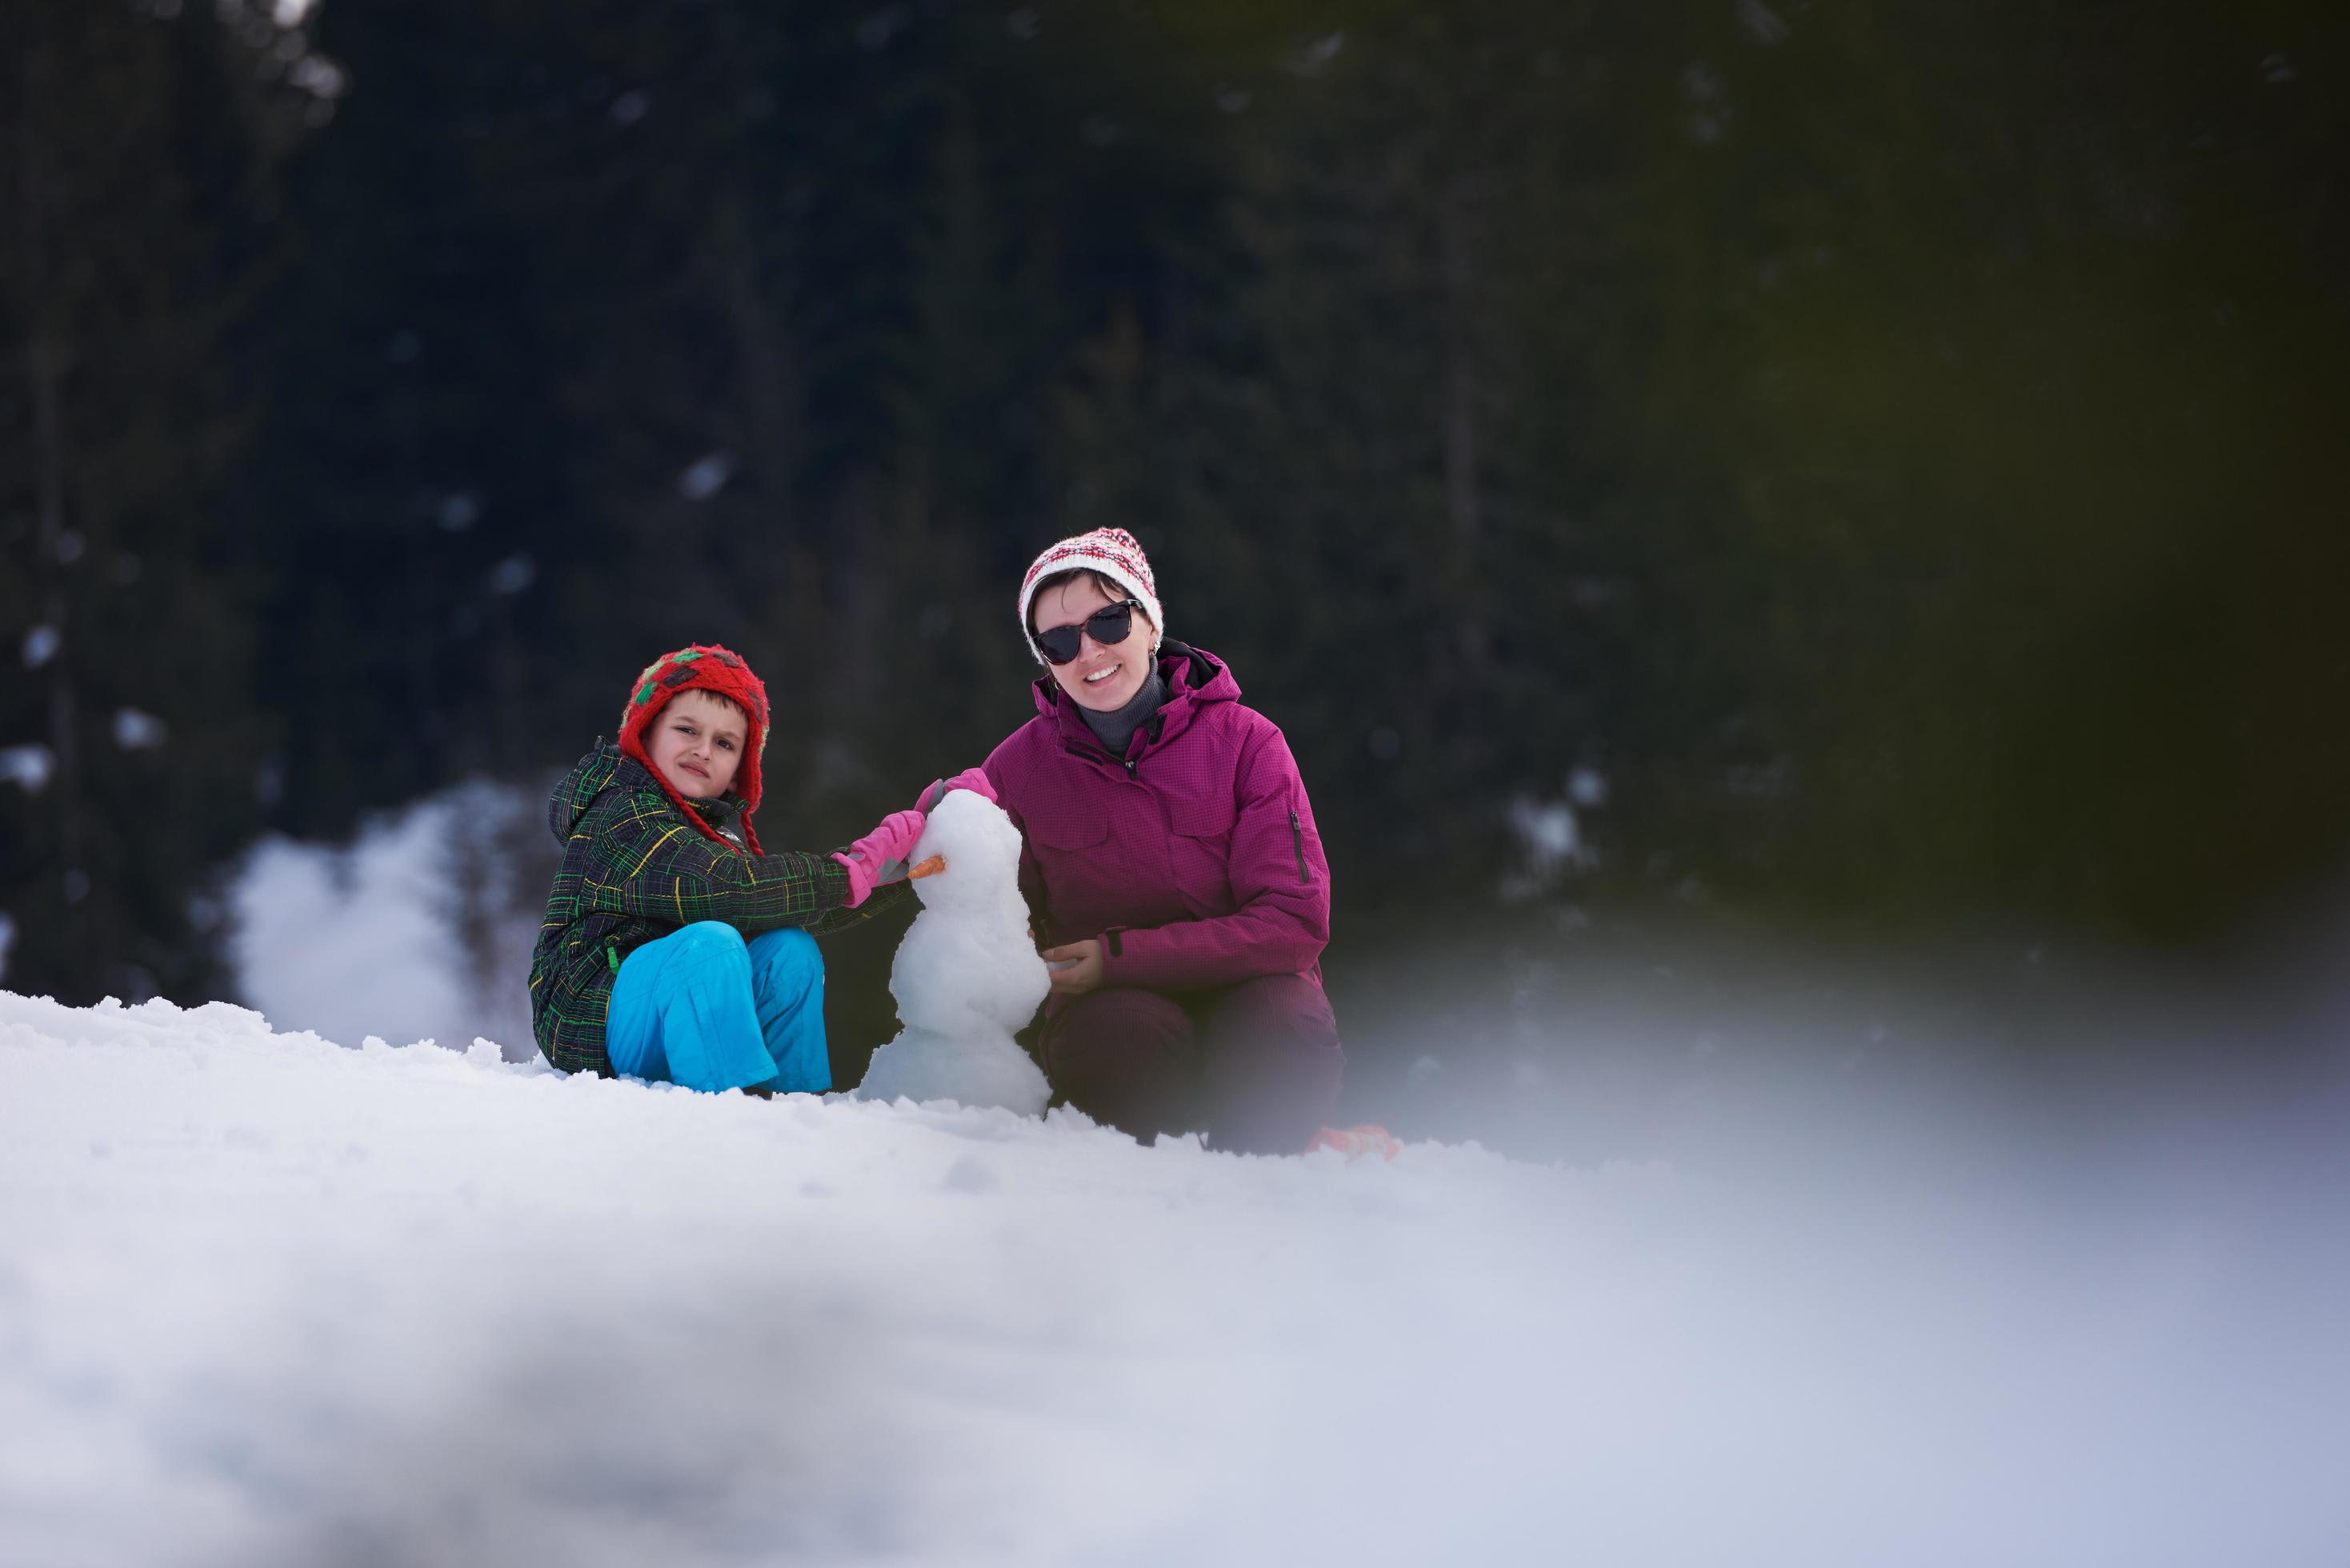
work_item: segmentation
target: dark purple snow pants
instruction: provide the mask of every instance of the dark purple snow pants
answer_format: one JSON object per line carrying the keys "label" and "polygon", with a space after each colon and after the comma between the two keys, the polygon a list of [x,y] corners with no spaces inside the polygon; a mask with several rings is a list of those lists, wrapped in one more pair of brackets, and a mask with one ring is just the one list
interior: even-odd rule
{"label": "dark purple snow pants", "polygon": [[1229,987],[1170,995],[1135,989],[1102,989],[1074,999],[1045,1023],[1038,1055],[1056,1096],[1095,1118],[1139,1137],[1205,1127],[1211,1146],[1243,1152],[1298,1153],[1334,1116],[1344,1061],[1332,1011],[1320,986],[1298,975],[1255,978]]}

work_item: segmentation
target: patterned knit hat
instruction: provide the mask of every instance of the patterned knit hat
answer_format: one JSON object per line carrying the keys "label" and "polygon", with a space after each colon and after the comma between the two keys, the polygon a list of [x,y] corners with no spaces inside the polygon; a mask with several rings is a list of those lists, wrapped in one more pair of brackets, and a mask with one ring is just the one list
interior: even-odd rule
{"label": "patterned knit hat", "polygon": [[692,645],[658,659],[637,678],[623,712],[619,742],[621,752],[647,768],[671,800],[703,834],[720,843],[727,842],[653,765],[645,743],[645,735],[671,698],[682,691],[703,690],[733,701],[745,712],[748,731],[732,791],[744,802],[740,825],[746,844],[754,854],[761,850],[750,820],[762,794],[761,763],[770,714],[764,684],[740,656],[716,645]]}
{"label": "patterned knit hat", "polygon": [[1018,610],[1024,641],[1040,664],[1045,663],[1030,633],[1030,607],[1040,584],[1047,577],[1076,570],[1096,571],[1119,585],[1140,604],[1153,628],[1152,651],[1156,655],[1166,626],[1150,567],[1139,541],[1122,529],[1106,527],[1060,541],[1038,556],[1028,569],[1019,593]]}

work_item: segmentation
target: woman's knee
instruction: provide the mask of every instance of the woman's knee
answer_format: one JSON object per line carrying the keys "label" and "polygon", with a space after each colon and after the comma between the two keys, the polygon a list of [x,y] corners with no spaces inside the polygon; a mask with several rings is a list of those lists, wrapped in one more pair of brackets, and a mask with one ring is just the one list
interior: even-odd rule
{"label": "woman's knee", "polygon": [[1307,1054],[1340,1049],[1334,1014],[1323,988],[1300,975],[1264,976],[1234,985],[1208,1010],[1203,1031],[1213,1041],[1244,1042],[1253,1046]]}
{"label": "woman's knee", "polygon": [[1194,1032],[1191,1018],[1180,1004],[1162,995],[1146,991],[1115,988],[1093,991],[1075,999],[1054,1018],[1043,1033],[1047,1058],[1094,1059],[1107,1054],[1155,1056],[1189,1048]]}

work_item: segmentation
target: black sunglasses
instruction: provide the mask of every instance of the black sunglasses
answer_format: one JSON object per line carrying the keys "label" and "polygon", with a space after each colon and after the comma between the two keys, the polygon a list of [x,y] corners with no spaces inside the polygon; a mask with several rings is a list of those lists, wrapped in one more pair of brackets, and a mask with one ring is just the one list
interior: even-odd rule
{"label": "black sunglasses", "polygon": [[1064,626],[1031,633],[1033,641],[1045,659],[1053,665],[1065,665],[1076,658],[1081,649],[1081,632],[1090,635],[1095,642],[1106,647],[1123,642],[1131,632],[1133,612],[1139,607],[1139,601],[1128,598],[1096,610],[1079,626]]}

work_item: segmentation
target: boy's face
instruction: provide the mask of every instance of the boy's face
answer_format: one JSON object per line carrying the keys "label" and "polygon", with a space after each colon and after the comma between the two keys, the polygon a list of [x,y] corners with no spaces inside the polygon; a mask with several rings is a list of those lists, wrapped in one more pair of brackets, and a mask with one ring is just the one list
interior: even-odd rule
{"label": "boy's face", "polygon": [[671,698],[653,723],[646,748],[657,772],[682,796],[709,799],[725,792],[733,782],[747,738],[746,716],[733,703],[702,690],[688,690]]}

